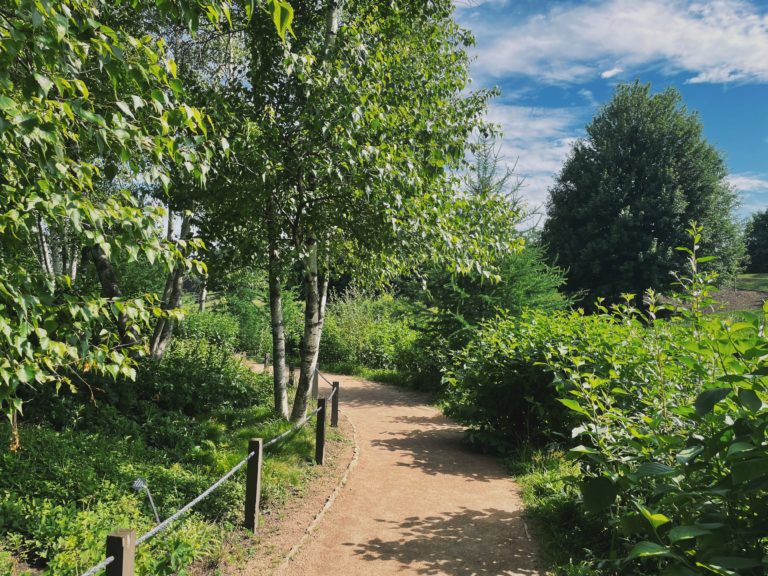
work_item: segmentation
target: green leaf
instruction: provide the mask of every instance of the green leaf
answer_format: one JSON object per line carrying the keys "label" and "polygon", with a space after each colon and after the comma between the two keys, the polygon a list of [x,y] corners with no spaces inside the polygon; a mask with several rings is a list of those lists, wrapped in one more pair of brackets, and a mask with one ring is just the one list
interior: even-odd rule
{"label": "green leaf", "polygon": [[614,503],[619,491],[618,486],[612,481],[605,477],[588,478],[581,483],[580,488],[582,495],[585,508],[592,512],[597,512],[605,509],[609,507]]}
{"label": "green leaf", "polygon": [[759,411],[762,407],[763,403],[762,401],[754,390],[746,389],[741,389],[738,393],[739,402],[748,409],[753,412]]}
{"label": "green leaf", "polygon": [[733,442],[728,448],[726,457],[729,458],[736,455],[756,449],[753,444],[745,442]]}
{"label": "green leaf", "polygon": [[583,408],[579,404],[576,400],[570,399],[558,399],[559,402],[564,405],[571,410],[584,415],[589,416],[589,413]]}
{"label": "green leaf", "polygon": [[648,462],[640,465],[635,473],[639,476],[659,476],[668,475],[674,473],[675,469],[665,464],[653,462]]}
{"label": "green leaf", "polygon": [[671,544],[683,540],[692,539],[697,537],[711,534],[711,531],[701,527],[692,525],[685,525],[681,526],[677,526],[670,531],[667,536]]}
{"label": "green leaf", "polygon": [[656,543],[647,541],[643,541],[634,546],[625,560],[631,560],[643,557],[660,556],[670,556],[674,554],[666,547]]}
{"label": "green leaf", "polygon": [[41,89],[44,97],[48,97],[47,96],[50,90],[54,84],[52,80],[46,76],[35,72],[34,77]]}
{"label": "green leaf", "polygon": [[134,119],[134,115],[129,106],[123,101],[117,101],[116,104],[119,109],[127,116]]}
{"label": "green leaf", "polygon": [[661,526],[662,526],[672,521],[669,518],[662,514],[658,513],[654,513],[645,507],[637,503],[637,507],[649,523],[654,531]]}
{"label": "green leaf", "polygon": [[692,446],[682,450],[678,453],[676,457],[676,461],[680,464],[687,464],[704,451],[704,446]]}
{"label": "green leaf", "polygon": [[293,36],[293,32],[291,26],[294,16],[294,10],[290,4],[286,2],[278,0],[273,0],[273,19],[279,36],[284,40],[286,32],[290,32]]}
{"label": "green leaf", "polygon": [[719,556],[710,558],[710,563],[720,567],[732,570],[740,570],[761,567],[763,563],[758,559],[745,557],[723,556]]}
{"label": "green leaf", "polygon": [[0,95],[0,110],[1,110],[10,114],[15,114],[17,110],[17,106],[16,102],[12,99],[5,95]]}
{"label": "green leaf", "polygon": [[699,394],[695,401],[695,408],[697,413],[701,416],[705,415],[712,411],[715,405],[722,400],[727,397],[731,390],[730,388],[714,388],[703,391]]}
{"label": "green leaf", "polygon": [[740,484],[763,477],[768,476],[768,457],[761,457],[737,462],[733,464],[731,472],[734,484]]}

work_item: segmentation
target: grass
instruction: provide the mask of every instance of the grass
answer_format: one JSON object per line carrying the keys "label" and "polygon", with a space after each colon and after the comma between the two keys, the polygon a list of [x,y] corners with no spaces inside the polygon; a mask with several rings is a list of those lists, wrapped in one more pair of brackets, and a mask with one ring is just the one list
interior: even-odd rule
{"label": "grass", "polygon": [[736,288],[742,290],[768,292],[768,274],[743,274],[738,276],[736,283]]}

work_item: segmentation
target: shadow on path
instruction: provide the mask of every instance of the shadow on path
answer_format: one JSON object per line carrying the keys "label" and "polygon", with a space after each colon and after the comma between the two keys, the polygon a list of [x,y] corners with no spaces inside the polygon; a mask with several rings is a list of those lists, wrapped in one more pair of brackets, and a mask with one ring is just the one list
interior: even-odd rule
{"label": "shadow on path", "polygon": [[410,408],[416,405],[428,404],[428,396],[423,393],[381,384],[367,383],[352,387],[345,387],[343,380],[350,377],[329,376],[329,379],[341,380],[340,401],[350,408],[394,407],[401,406]]}
{"label": "shadow on path", "polygon": [[396,466],[417,469],[428,475],[447,475],[460,476],[480,482],[489,482],[495,480],[504,480],[508,478],[496,461],[489,457],[472,451],[463,443],[463,432],[455,427],[442,426],[434,428],[387,432],[382,433],[379,438],[371,440],[371,445],[376,448],[381,448],[400,454]]}
{"label": "shadow on path", "polygon": [[410,573],[430,575],[470,576],[531,575],[540,574],[536,567],[536,562],[519,512],[510,512],[496,509],[472,510],[464,508],[460,511],[425,517],[411,517],[399,522],[376,520],[397,528],[399,536],[396,540],[373,539],[364,544],[347,543],[359,557],[372,563],[382,561],[396,561]]}

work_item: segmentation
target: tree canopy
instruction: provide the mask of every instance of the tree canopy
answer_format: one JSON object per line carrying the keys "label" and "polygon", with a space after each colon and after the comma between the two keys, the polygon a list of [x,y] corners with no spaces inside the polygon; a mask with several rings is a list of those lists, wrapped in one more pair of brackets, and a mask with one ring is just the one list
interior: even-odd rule
{"label": "tree canopy", "polygon": [[748,270],[753,273],[768,273],[768,209],[752,214],[746,225],[745,237],[746,249],[749,260],[748,265]]}
{"label": "tree canopy", "polygon": [[[155,316],[164,316],[153,295],[124,297],[111,266],[117,256],[132,261],[163,262],[169,269],[192,266],[188,250],[200,245],[192,239],[174,243],[156,232],[165,213],[157,206],[145,206],[126,189],[135,184],[168,188],[174,172],[193,182],[204,183],[218,144],[212,140],[212,119],[187,101],[173,58],[166,53],[164,41],[143,26],[144,20],[174,22],[193,33],[201,21],[227,25],[228,5],[214,2],[140,2],[107,4],[93,0],[14,1],[0,9],[0,266],[0,407],[10,419],[21,409],[18,387],[48,384],[76,386],[89,371],[133,377],[134,355],[143,351],[142,331]],[[75,283],[80,259],[92,263],[99,283]],[[290,25],[284,2],[269,0],[282,35]]]}
{"label": "tree canopy", "polygon": [[734,273],[738,268],[743,250],[733,213],[738,197],[726,181],[727,169],[721,153],[703,137],[701,120],[682,104],[680,94],[672,88],[653,95],[650,85],[636,83],[617,86],[612,100],[601,108],[586,128],[586,136],[575,143],[548,197],[548,217],[542,234],[551,258],[568,271],[568,289],[616,299],[623,292],[641,294],[646,288],[662,289],[674,282],[670,272],[681,270],[686,260],[676,248],[685,244],[688,223],[695,220],[704,226],[702,252],[716,257],[709,265],[721,273]]}

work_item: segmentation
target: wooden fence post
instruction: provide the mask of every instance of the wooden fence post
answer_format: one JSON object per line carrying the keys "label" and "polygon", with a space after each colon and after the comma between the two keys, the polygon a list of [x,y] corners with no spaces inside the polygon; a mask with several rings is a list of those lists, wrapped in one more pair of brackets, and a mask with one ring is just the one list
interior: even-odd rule
{"label": "wooden fence post", "polygon": [[334,381],[332,384],[333,392],[331,411],[331,421],[330,423],[331,427],[338,427],[339,411],[339,389],[340,385],[338,381]]}
{"label": "wooden fence post", "polygon": [[136,534],[134,530],[126,529],[120,529],[107,536],[106,547],[106,557],[112,556],[116,559],[108,565],[105,570],[106,576],[134,576],[135,560]]}
{"label": "wooden fence post", "polygon": [[317,414],[316,427],[316,449],[315,460],[318,465],[324,465],[324,463],[326,420],[326,398],[318,398],[318,404],[319,410]]}
{"label": "wooden fence post", "polygon": [[316,369],[313,374],[312,387],[312,398],[317,400],[319,396],[319,371],[320,370]]}
{"label": "wooden fence post", "polygon": [[263,440],[259,438],[249,440],[248,453],[255,452],[254,456],[248,461],[246,479],[245,518],[245,526],[253,532],[258,526],[258,516],[261,486],[261,475],[263,456]]}

